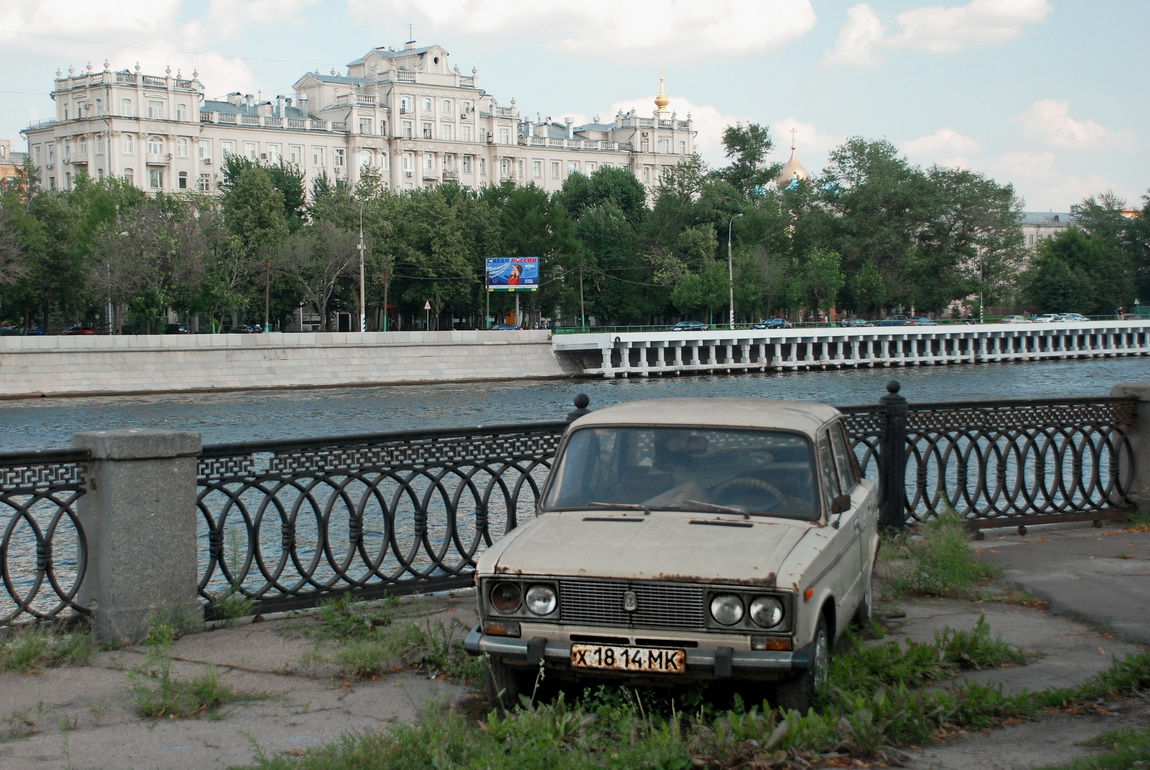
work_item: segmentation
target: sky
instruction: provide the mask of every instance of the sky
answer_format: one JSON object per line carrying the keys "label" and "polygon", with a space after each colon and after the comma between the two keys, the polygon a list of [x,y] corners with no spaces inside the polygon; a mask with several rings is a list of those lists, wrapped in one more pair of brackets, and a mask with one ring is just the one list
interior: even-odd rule
{"label": "sky", "polygon": [[786,162],[793,140],[799,160],[815,175],[827,165],[829,153],[852,137],[888,141],[915,167],[962,167],[1013,187],[1028,212],[1066,212],[1086,198],[1111,193],[1140,209],[1150,188],[1150,105],[1144,79],[1146,36],[1150,29],[1150,2],[1141,0],[881,0],[621,0],[618,5],[529,0],[5,0],[0,5],[0,137],[25,150],[21,129],[56,115],[50,95],[57,71],[141,67],[144,74],[197,73],[210,100],[237,91],[269,99],[293,95],[292,85],[307,71],[346,73],[346,65],[376,47],[441,45],[465,75],[476,69],[480,87],[507,107],[514,98],[523,119],[611,120],[619,109],[651,114],[662,76],[671,111],[694,119],[699,154],[712,169],[727,164],[720,137],[727,125],[756,123],[768,127],[774,146],[768,161]]}

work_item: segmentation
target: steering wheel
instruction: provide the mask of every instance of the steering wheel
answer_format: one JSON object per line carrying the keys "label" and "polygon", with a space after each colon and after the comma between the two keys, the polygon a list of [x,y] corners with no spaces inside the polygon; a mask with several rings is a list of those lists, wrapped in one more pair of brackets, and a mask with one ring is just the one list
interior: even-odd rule
{"label": "steering wheel", "polygon": [[777,488],[765,481],[756,477],[748,476],[740,476],[728,480],[718,485],[712,493],[712,501],[718,504],[736,504],[747,499],[748,493],[758,498],[764,494],[768,497],[764,500],[756,499],[754,507],[758,508],[779,510],[785,508],[787,498]]}

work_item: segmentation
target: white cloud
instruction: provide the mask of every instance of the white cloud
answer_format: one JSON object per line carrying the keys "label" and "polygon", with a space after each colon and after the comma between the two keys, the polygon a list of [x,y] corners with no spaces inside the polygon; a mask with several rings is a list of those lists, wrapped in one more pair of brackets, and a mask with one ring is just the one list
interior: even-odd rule
{"label": "white cloud", "polygon": [[1022,34],[1026,26],[1044,21],[1051,9],[1049,0],[972,0],[965,5],[947,8],[936,6],[921,7],[899,13],[895,18],[898,33],[887,35],[883,22],[873,9],[865,3],[853,6],[848,12],[848,19],[840,31],[835,47],[825,57],[828,62],[863,67],[875,67],[879,63],[881,50],[888,48],[909,48],[940,54],[952,53],[977,46],[1002,44]]}
{"label": "white cloud", "polygon": [[986,168],[990,176],[999,180],[1009,180],[1018,195],[1024,199],[1024,209],[1032,211],[1069,211],[1070,207],[1091,196],[1095,196],[1110,190],[1129,201],[1138,201],[1137,195],[1133,195],[1102,175],[1095,173],[1082,177],[1069,174],[1059,168],[1055,153],[1039,153],[1015,152],[1005,154],[991,161]]}
{"label": "white cloud", "polygon": [[848,21],[840,30],[835,46],[825,57],[828,62],[863,67],[876,67],[881,60],[877,50],[882,44],[885,32],[882,23],[871,7],[866,4],[860,4],[848,9]]}
{"label": "white cloud", "polygon": [[1055,148],[1076,150],[1093,149],[1127,149],[1136,146],[1136,141],[1131,131],[1111,131],[1092,119],[1080,120],[1070,117],[1070,100],[1045,99],[1032,103],[1025,112],[1011,118],[1021,125],[1026,136]]}
{"label": "white cloud", "polygon": [[[433,3],[416,0],[348,0],[350,16],[365,21],[394,18],[414,23],[413,35],[418,38],[463,36],[493,38],[512,46],[524,36],[552,51],[590,57],[632,61],[658,55],[688,59],[694,56],[736,56],[775,50],[809,32],[817,21],[810,0],[716,0],[706,3],[671,0],[632,0],[609,7],[541,1],[530,3],[517,0],[439,0]],[[431,27],[430,34],[420,30],[424,23]]]}
{"label": "white cloud", "polygon": [[898,15],[899,34],[891,41],[892,45],[924,50],[935,53],[951,53],[975,46],[1000,44],[1021,35],[1026,25],[1042,22],[1051,9],[1049,0],[973,0],[965,6],[946,8],[934,6],[909,10]]}
{"label": "white cloud", "polygon": [[266,27],[271,19],[276,25],[287,24],[298,25],[304,22],[297,14],[321,0],[212,0],[203,21],[194,21],[185,27],[185,32],[194,36],[199,45],[210,45],[213,40],[241,40],[251,27],[259,28]]}
{"label": "white cloud", "polygon": [[982,144],[976,139],[966,136],[948,128],[943,128],[932,134],[907,141],[900,146],[899,150],[910,159],[924,165],[936,165],[949,168],[961,168],[966,169],[971,167],[970,155],[978,153]]}
{"label": "white cloud", "polygon": [[30,50],[73,50],[76,43],[60,39],[81,37],[87,40],[121,40],[147,38],[166,34],[175,27],[182,0],[117,0],[113,10],[108,4],[86,0],[23,0],[19,2],[6,2],[0,10],[0,39],[8,46]]}

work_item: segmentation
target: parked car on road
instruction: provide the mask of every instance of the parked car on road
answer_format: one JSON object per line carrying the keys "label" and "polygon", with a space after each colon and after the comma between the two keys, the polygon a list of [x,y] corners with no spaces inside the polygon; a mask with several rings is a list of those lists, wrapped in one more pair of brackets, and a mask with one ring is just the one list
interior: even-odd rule
{"label": "parked car on road", "polygon": [[1009,315],[1002,318],[1000,323],[1013,324],[1032,323],[1031,319],[1025,317],[1020,315]]}
{"label": "parked car on road", "polygon": [[586,414],[568,427],[541,495],[536,517],[502,537],[480,559],[476,570],[480,623],[464,640],[467,652],[485,657],[488,693],[511,705],[533,692],[542,666],[546,678],[589,684],[612,681],[672,686],[695,682],[723,681],[770,690],[778,706],[805,711],[826,680],[833,643],[851,621],[870,622],[874,600],[872,576],[878,544],[876,483],[862,478],[839,411],[817,403],[755,399],[665,399],[621,403]]}
{"label": "parked car on road", "polygon": [[1050,323],[1059,322],[1062,320],[1058,315],[1051,313],[1045,313],[1037,316],[1032,320],[1036,323]]}
{"label": "parked car on road", "polygon": [[1062,313],[1058,314],[1058,317],[1061,322],[1072,323],[1084,323],[1089,322],[1089,318],[1081,314],[1071,312],[1073,313]]}
{"label": "parked car on road", "polygon": [[851,318],[843,321],[840,325],[847,327],[873,327],[873,324],[868,320],[857,318]]}
{"label": "parked car on road", "polygon": [[933,326],[938,325],[936,321],[926,316],[920,316],[913,319],[913,325],[924,326]]}
{"label": "parked car on road", "polygon": [[762,320],[752,325],[754,329],[786,329],[793,328],[793,324],[785,318],[770,318]]}
{"label": "parked car on road", "polygon": [[704,331],[708,330],[708,325],[702,322],[696,321],[681,321],[671,326],[667,327],[667,331]]}
{"label": "parked car on road", "polygon": [[65,335],[96,335],[97,333],[96,329],[90,326],[78,325],[67,328],[61,333]]}
{"label": "parked car on road", "polygon": [[165,328],[165,334],[190,334],[190,331],[187,325],[183,323],[168,323]]}
{"label": "parked car on road", "polygon": [[489,330],[519,330],[522,328],[514,324],[502,323],[497,323],[489,327]]}

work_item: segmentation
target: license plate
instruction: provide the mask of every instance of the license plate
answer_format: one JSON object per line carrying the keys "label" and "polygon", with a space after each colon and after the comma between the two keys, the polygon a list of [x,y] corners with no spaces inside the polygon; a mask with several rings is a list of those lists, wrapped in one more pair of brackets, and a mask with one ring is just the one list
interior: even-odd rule
{"label": "license plate", "polygon": [[606,669],[625,671],[665,673],[683,673],[685,669],[685,651],[681,649],[664,649],[618,646],[573,644],[571,650],[571,663],[572,667]]}

